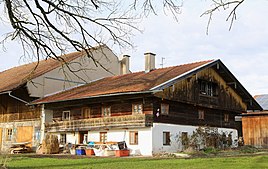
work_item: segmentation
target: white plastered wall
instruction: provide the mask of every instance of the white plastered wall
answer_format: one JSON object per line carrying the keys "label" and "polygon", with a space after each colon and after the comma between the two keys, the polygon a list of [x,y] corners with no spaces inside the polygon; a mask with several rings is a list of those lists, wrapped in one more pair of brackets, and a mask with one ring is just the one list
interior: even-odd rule
{"label": "white plastered wall", "polygon": [[86,55],[78,58],[70,62],[69,66],[74,70],[83,70],[75,73],[76,75],[70,72],[66,66],[55,69],[38,77],[27,83],[29,93],[31,97],[40,97],[60,91],[74,87],[80,85],[86,81],[89,82],[102,78],[114,75],[120,75],[120,63],[117,57],[110,49],[106,48],[102,48],[102,50],[96,50],[92,52],[93,57],[94,55],[95,60],[99,62],[99,63],[108,70],[104,70],[100,65],[96,66],[92,59],[88,58]]}
{"label": "white plastered wall", "polygon": [[[198,128],[197,126],[183,125],[164,124],[162,123],[154,123],[153,126],[152,130],[153,148],[153,155],[154,153],[169,152],[177,152],[182,150],[182,146],[180,141],[178,140],[182,132],[187,132],[189,137],[197,127]],[[220,134],[223,132],[228,133],[232,132],[232,140],[234,140],[238,138],[238,131],[234,129],[220,128],[218,128],[218,130]],[[163,145],[163,132],[170,132],[170,137],[171,145]]]}
{"label": "white plastered wall", "polygon": [[[107,132],[107,141],[114,141],[116,142],[125,141],[127,145],[130,150],[130,154],[133,155],[141,155],[148,156],[152,155],[152,135],[151,128],[142,128],[138,129],[125,129],[119,130],[121,129],[116,130],[90,131],[88,133],[88,141],[100,142],[100,132]],[[129,142],[129,132],[131,131],[138,131],[138,145],[130,145]],[[67,133],[66,138],[67,136],[67,142],[69,143],[75,144],[78,138],[78,134],[77,133],[75,137],[72,133]],[[57,133],[58,137],[60,136],[60,133]]]}

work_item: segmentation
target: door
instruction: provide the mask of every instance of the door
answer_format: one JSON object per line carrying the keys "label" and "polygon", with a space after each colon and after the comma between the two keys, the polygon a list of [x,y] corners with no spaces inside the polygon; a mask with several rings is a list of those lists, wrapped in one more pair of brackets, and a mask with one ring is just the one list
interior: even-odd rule
{"label": "door", "polygon": [[31,147],[32,147],[33,135],[33,126],[19,126],[21,127],[17,127],[17,134],[16,139],[17,143],[26,142],[31,142],[31,143],[27,145]]}
{"label": "door", "polygon": [[86,131],[80,131],[79,134],[79,144],[87,143],[88,140],[87,139],[88,132]]}

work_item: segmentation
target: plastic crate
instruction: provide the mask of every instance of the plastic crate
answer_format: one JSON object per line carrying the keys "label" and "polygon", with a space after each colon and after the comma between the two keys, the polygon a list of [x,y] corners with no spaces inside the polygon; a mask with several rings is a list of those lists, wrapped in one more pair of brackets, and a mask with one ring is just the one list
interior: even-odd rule
{"label": "plastic crate", "polygon": [[130,152],[129,150],[115,150],[115,156],[118,157],[129,156]]}
{"label": "plastic crate", "polygon": [[83,149],[76,149],[76,155],[86,155],[85,150]]}

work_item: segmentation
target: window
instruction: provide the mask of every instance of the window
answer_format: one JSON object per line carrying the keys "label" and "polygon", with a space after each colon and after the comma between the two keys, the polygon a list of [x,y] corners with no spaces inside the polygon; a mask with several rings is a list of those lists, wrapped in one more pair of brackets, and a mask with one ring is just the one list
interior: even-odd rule
{"label": "window", "polygon": [[86,118],[90,118],[90,108],[83,108],[82,115],[82,117],[86,119]]}
{"label": "window", "polygon": [[224,122],[229,122],[229,114],[224,114]]}
{"label": "window", "polygon": [[217,84],[212,82],[203,80],[199,80],[199,90],[201,95],[212,96],[218,96],[217,85]]}
{"label": "window", "polygon": [[163,132],[163,145],[170,145],[170,132]]}
{"label": "window", "polygon": [[169,104],[161,103],[161,114],[164,115],[168,115],[169,113]]}
{"label": "window", "polygon": [[66,134],[60,134],[60,144],[64,144],[62,145],[66,144]]}
{"label": "window", "polygon": [[70,120],[70,111],[63,111],[62,118],[62,120]]}
{"label": "window", "polygon": [[204,110],[198,110],[198,119],[204,120]]}
{"label": "window", "polygon": [[129,144],[132,145],[138,145],[138,132],[136,131],[130,131],[129,134]]}
{"label": "window", "polygon": [[100,142],[105,143],[107,142],[107,132],[100,132]]}
{"label": "window", "polygon": [[132,110],[133,114],[142,114],[143,112],[143,108],[142,104],[132,104]]}
{"label": "window", "polygon": [[12,140],[13,130],[14,129],[8,129],[5,131],[7,131],[6,135],[6,139],[7,141],[11,141]]}
{"label": "window", "polygon": [[103,107],[102,110],[102,115],[103,117],[107,117],[111,116],[111,107]]}
{"label": "window", "polygon": [[37,128],[35,128],[34,140],[39,141],[40,141],[41,137],[41,132],[39,127]]}
{"label": "window", "polygon": [[181,139],[182,145],[188,145],[188,132],[182,132]]}

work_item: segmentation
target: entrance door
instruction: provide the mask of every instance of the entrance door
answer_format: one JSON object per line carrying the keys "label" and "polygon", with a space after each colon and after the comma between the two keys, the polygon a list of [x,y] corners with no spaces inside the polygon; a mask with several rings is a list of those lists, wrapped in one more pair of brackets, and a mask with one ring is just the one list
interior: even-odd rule
{"label": "entrance door", "polygon": [[87,141],[88,137],[88,132],[86,131],[80,131],[79,134],[79,142],[78,140],[79,144],[87,143],[88,139]]}

